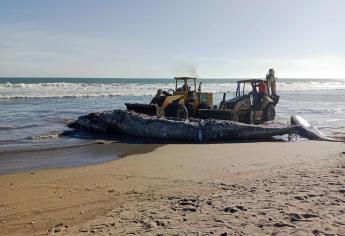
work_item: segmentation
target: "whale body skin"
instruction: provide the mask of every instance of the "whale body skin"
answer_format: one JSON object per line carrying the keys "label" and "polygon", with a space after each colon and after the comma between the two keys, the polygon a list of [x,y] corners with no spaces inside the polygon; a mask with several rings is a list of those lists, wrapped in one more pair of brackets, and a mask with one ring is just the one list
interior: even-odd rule
{"label": "whale body skin", "polygon": [[277,123],[278,124],[271,124],[253,125],[230,121],[209,119],[205,120],[201,119],[181,120],[177,120],[145,115],[126,110],[118,110],[95,113],[90,113],[89,115],[81,116],[75,121],[69,124],[69,127],[93,132],[104,133],[123,133],[129,135],[146,138],[150,138],[170,140],[182,140],[190,142],[224,141],[228,141],[236,139],[263,139],[281,135],[288,134],[294,131],[294,127]]}
{"label": "whale body skin", "polygon": [[132,111],[117,109],[119,110],[91,113],[88,115],[81,116],[75,121],[69,124],[68,126],[75,129],[91,132],[112,134],[121,133],[137,137],[170,140],[180,140],[190,142],[200,142],[227,141],[245,139],[265,139],[277,136],[294,133],[304,138],[311,140],[342,142],[326,136],[300,116],[296,115],[291,116],[291,125],[286,125],[279,123],[269,123],[258,125],[254,125],[225,120],[205,119],[201,119],[179,120],[141,114]]}

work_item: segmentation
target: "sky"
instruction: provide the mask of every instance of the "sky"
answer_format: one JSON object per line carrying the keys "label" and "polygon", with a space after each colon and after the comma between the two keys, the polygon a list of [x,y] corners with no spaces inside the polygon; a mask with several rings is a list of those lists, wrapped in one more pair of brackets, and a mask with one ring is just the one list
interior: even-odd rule
{"label": "sky", "polygon": [[0,0],[0,77],[33,77],[37,76],[60,77],[105,77],[166,78],[185,75],[206,78],[247,78],[264,76],[269,68],[275,68],[277,77],[286,78],[345,78],[345,0],[237,0],[135,0],[26,0]]}

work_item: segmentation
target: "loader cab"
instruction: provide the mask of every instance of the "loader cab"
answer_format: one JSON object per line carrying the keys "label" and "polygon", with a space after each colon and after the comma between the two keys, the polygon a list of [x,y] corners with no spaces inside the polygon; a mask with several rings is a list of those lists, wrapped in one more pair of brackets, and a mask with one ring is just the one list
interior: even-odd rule
{"label": "loader cab", "polygon": [[209,93],[201,92],[201,88],[202,82],[199,83],[198,88],[197,85],[197,78],[193,77],[175,77],[175,90],[174,95],[183,95],[185,99],[185,103],[187,107],[190,112],[190,114],[196,114],[197,110],[200,109],[211,108],[213,104],[213,97],[212,93]]}
{"label": "loader cab", "polygon": [[178,95],[185,95],[191,92],[196,92],[196,78],[188,77],[175,77],[175,94]]}
{"label": "loader cab", "polygon": [[196,91],[196,78],[190,77],[175,77],[175,91],[174,95],[183,95],[184,97],[185,102],[186,106],[189,111],[193,110],[193,113],[196,108],[196,104],[198,99],[198,95]]}

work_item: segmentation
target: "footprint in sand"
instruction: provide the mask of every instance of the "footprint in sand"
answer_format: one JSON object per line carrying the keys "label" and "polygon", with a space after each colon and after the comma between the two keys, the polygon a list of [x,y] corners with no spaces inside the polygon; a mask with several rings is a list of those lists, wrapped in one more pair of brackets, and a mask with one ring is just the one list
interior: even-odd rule
{"label": "footprint in sand", "polygon": [[319,216],[315,214],[309,213],[300,214],[298,213],[290,213],[288,214],[291,222],[302,221],[306,222],[307,221],[312,221],[313,219],[314,218],[318,218]]}
{"label": "footprint in sand", "polygon": [[284,227],[291,227],[295,228],[297,226],[283,222],[278,222],[276,223],[275,223],[272,225],[279,228]]}
{"label": "footprint in sand", "polygon": [[62,231],[63,230],[68,228],[68,225],[62,224],[64,223],[60,223],[58,224],[57,224],[52,228],[49,230],[48,230],[49,232],[58,233]]}
{"label": "footprint in sand", "polygon": [[175,209],[179,209],[184,212],[196,212],[199,207],[199,200],[195,198],[185,198],[173,197],[169,197],[168,200],[171,200],[173,203],[171,208],[177,210]]}

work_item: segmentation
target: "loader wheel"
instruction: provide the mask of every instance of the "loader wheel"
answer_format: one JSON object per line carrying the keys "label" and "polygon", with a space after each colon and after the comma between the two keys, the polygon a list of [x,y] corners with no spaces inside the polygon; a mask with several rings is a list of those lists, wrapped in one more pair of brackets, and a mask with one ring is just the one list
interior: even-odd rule
{"label": "loader wheel", "polygon": [[179,106],[177,112],[176,116],[178,119],[182,119],[184,120],[188,118],[188,111],[186,107],[187,106]]}
{"label": "loader wheel", "polygon": [[188,111],[186,107],[186,106],[176,103],[171,103],[165,110],[165,116],[168,117],[172,117],[182,119],[187,119],[188,117]]}
{"label": "loader wheel", "polygon": [[274,105],[270,103],[271,104],[268,104],[265,108],[263,112],[263,120],[264,122],[274,120],[275,118],[275,109]]}

